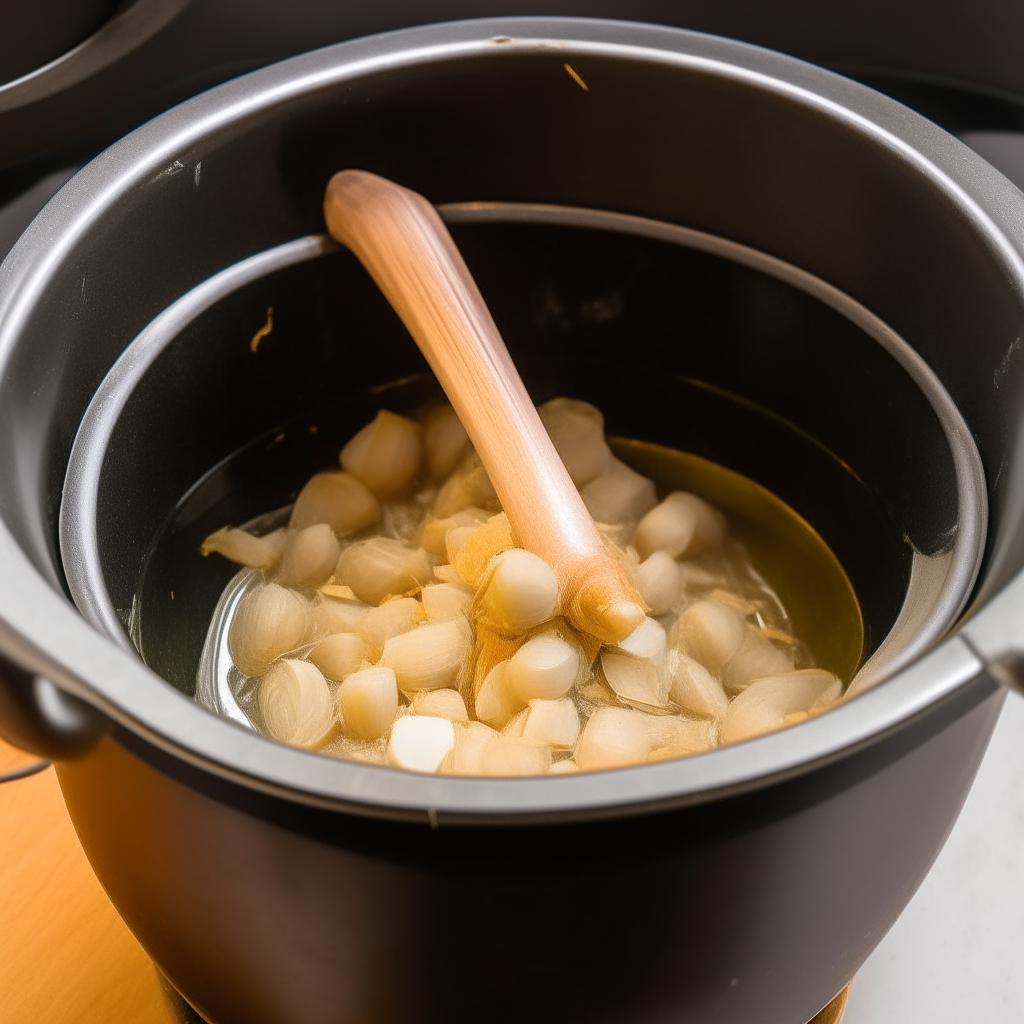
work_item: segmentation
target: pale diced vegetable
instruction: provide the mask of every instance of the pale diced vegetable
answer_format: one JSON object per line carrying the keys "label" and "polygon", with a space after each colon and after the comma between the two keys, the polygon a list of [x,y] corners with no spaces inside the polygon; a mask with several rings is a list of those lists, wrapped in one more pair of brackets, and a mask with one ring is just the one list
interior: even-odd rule
{"label": "pale diced vegetable", "polygon": [[326,636],[308,655],[309,660],[319,668],[328,679],[340,681],[350,674],[357,671],[367,657],[368,649],[366,642],[359,634],[350,632],[341,632]]}
{"label": "pale diced vegetable", "polygon": [[355,533],[374,525],[380,518],[380,506],[376,497],[355,477],[345,472],[330,471],[315,474],[300,491],[292,511],[289,525],[294,530],[321,523],[328,524],[337,536],[344,536]]}
{"label": "pale diced vegetable", "polygon": [[466,584],[476,587],[487,569],[490,561],[494,556],[516,546],[507,517],[502,513],[492,517],[484,524],[476,528],[457,527],[448,534],[446,541],[448,559]]}
{"label": "pale diced vegetable", "polygon": [[352,589],[357,598],[372,605],[379,605],[386,597],[404,595],[416,590],[431,579],[433,573],[425,551],[421,548],[411,548],[396,539],[377,537],[354,543],[343,551],[338,561],[335,574],[339,581]]}
{"label": "pale diced vegetable", "polygon": [[445,774],[464,775],[482,775],[482,764],[483,756],[487,748],[501,734],[482,722],[471,721],[465,724],[455,723],[454,747],[445,759],[441,769]]}
{"label": "pale diced vegetable", "polygon": [[642,560],[657,550],[665,551],[673,557],[696,553],[707,548],[720,545],[725,535],[725,523],[721,513],[698,497],[686,492],[678,491],[672,493],[643,517],[634,534],[633,543]]}
{"label": "pale diced vegetable", "polygon": [[330,526],[326,524],[316,524],[291,533],[284,546],[275,575],[278,582],[285,586],[310,588],[315,589],[328,581],[332,576],[340,554],[340,546]]}
{"label": "pale diced vegetable", "polygon": [[684,651],[713,672],[717,672],[738,652],[746,637],[746,627],[741,617],[731,608],[716,601],[702,600],[690,605],[678,619],[673,634],[673,641],[679,643]]}
{"label": "pale diced vegetable", "polygon": [[421,715],[445,718],[453,721],[468,722],[468,715],[465,703],[460,693],[455,689],[417,690],[410,695],[416,715]]}
{"label": "pale diced vegetable", "polygon": [[669,682],[663,673],[659,673],[657,666],[648,659],[606,650],[601,654],[601,665],[606,680],[619,699],[629,704],[660,709],[668,704]]}
{"label": "pale diced vegetable", "polygon": [[465,453],[468,443],[468,437],[466,431],[451,405],[444,404],[435,407],[428,412],[424,422],[424,445],[428,476],[437,483],[445,480],[455,469]]}
{"label": "pale diced vegetable", "polygon": [[393,725],[387,747],[387,763],[392,766],[425,773],[435,773],[455,744],[455,734],[452,722],[444,718],[413,715],[408,715],[397,720]]}
{"label": "pale diced vegetable", "polygon": [[258,692],[258,706],[265,728],[272,737],[288,744],[312,748],[322,742],[334,724],[334,708],[330,691],[322,674],[316,666],[306,661],[287,659],[275,663],[260,681]]}
{"label": "pale diced vegetable", "polygon": [[598,523],[634,525],[657,504],[656,490],[653,482],[635,471],[620,460],[613,458],[604,471],[581,487],[580,493],[586,507],[593,519]]}
{"label": "pale diced vegetable", "polygon": [[237,563],[253,569],[266,569],[273,565],[279,557],[287,539],[287,531],[283,528],[258,537],[244,530],[231,527],[225,527],[209,535],[200,547],[200,553],[205,556],[215,552]]}
{"label": "pale diced vegetable", "polygon": [[524,703],[534,699],[556,699],[564,696],[576,682],[581,670],[581,652],[576,646],[553,634],[542,634],[528,641],[510,659],[507,672],[507,686]]}
{"label": "pale diced vegetable", "polygon": [[467,614],[473,599],[472,592],[459,585],[441,583],[423,586],[420,596],[427,621],[437,622]]}
{"label": "pale diced vegetable", "polygon": [[745,690],[732,700],[722,722],[721,740],[727,743],[738,742],[780,728],[788,716],[825,707],[839,699],[842,687],[839,679],[830,672],[820,669],[806,669],[754,680]]}
{"label": "pale diced vegetable", "polygon": [[773,644],[755,629],[748,627],[743,643],[735,654],[724,667],[722,674],[722,681],[727,691],[731,694],[739,693],[747,687],[754,679],[785,674],[795,669],[790,652]]}
{"label": "pale diced vegetable", "polygon": [[530,702],[522,733],[523,738],[542,742],[556,748],[573,748],[580,731],[580,722],[579,715],[573,702],[567,698],[556,700],[534,700]]}
{"label": "pale diced vegetable", "polygon": [[546,744],[519,737],[500,735],[486,746],[481,757],[481,774],[488,776],[519,776],[547,774],[551,766],[551,748]]}
{"label": "pale diced vegetable", "polygon": [[717,741],[717,727],[715,723],[706,719],[697,720],[678,716],[649,717],[648,724],[651,747],[647,760],[662,760],[690,755],[708,750],[714,747]]}
{"label": "pale diced vegetable", "polygon": [[577,487],[581,487],[606,471],[613,458],[604,436],[603,416],[597,408],[585,402],[566,398],[556,398],[539,407],[538,412],[556,450]]}
{"label": "pale diced vegetable", "polygon": [[618,650],[623,651],[636,657],[650,660],[660,674],[666,668],[667,639],[664,627],[654,619],[647,616],[637,629],[617,645]]}
{"label": "pale diced vegetable", "polygon": [[671,686],[669,695],[672,702],[682,709],[695,715],[711,718],[717,718],[724,714],[728,704],[728,698],[720,682],[700,663],[677,650],[669,651],[668,670]]}
{"label": "pale diced vegetable", "polygon": [[460,527],[475,527],[481,525],[491,518],[492,513],[475,507],[469,507],[456,512],[444,518],[431,518],[424,523],[420,537],[420,545],[431,555],[437,558],[447,559],[447,537],[449,532]]}
{"label": "pale diced vegetable", "polygon": [[405,692],[446,688],[454,683],[464,660],[472,647],[472,634],[468,622],[452,619],[443,622],[426,624],[388,639],[383,648],[380,663],[394,670],[400,688]]}
{"label": "pale diced vegetable", "polygon": [[312,631],[316,637],[343,632],[355,632],[363,617],[371,610],[371,606],[354,599],[335,597],[319,593],[311,605],[310,614]]}
{"label": "pale diced vegetable", "polygon": [[650,608],[652,616],[664,615],[674,609],[681,595],[682,583],[679,565],[669,553],[664,551],[654,551],[638,567],[636,571],[637,586],[641,596]]}
{"label": "pale diced vegetable", "polygon": [[497,510],[497,496],[489,477],[474,454],[471,458],[464,460],[462,466],[441,486],[433,507],[433,515],[438,518],[444,518],[470,507],[489,509],[493,512]]}
{"label": "pale diced vegetable", "polygon": [[522,633],[546,622],[557,613],[559,602],[559,588],[557,576],[548,564],[536,555],[521,548],[513,548],[498,555],[495,559],[480,599],[480,611],[498,630],[513,634]]}
{"label": "pale diced vegetable", "polygon": [[348,675],[338,689],[336,697],[338,711],[347,733],[362,740],[375,740],[387,734],[398,712],[398,689],[395,674],[390,668],[376,666],[365,668]]}
{"label": "pale diced vegetable", "polygon": [[362,429],[345,445],[340,454],[342,468],[361,481],[379,498],[391,498],[407,492],[421,471],[423,456],[422,430],[419,425],[406,418],[382,409],[372,422]]}
{"label": "pale diced vegetable", "polygon": [[249,676],[262,676],[273,661],[298,647],[306,634],[308,618],[308,604],[300,596],[276,584],[268,583],[250,592],[239,604],[229,630],[228,646],[232,659],[240,671]]}
{"label": "pale diced vegetable", "polygon": [[588,720],[576,745],[574,757],[580,768],[586,771],[623,767],[645,761],[652,748],[653,739],[648,726],[649,716],[638,710],[608,707],[597,708]]}
{"label": "pale diced vegetable", "polygon": [[476,694],[475,701],[475,714],[479,720],[496,729],[502,729],[512,716],[523,707],[526,701],[520,698],[511,688],[508,681],[509,659],[498,663],[486,674]]}
{"label": "pale diced vegetable", "polygon": [[414,598],[400,598],[383,603],[377,608],[371,608],[358,622],[355,629],[367,643],[369,661],[375,661],[379,659],[388,640],[412,630],[421,621],[422,605]]}

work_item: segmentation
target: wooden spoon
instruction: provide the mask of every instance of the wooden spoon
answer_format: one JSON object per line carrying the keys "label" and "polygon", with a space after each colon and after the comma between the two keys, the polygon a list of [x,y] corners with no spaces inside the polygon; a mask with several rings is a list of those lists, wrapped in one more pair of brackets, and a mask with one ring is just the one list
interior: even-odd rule
{"label": "wooden spoon", "polygon": [[646,614],[642,602],[616,561],[610,556],[531,401],[481,295],[450,234],[433,206],[421,195],[368,172],[347,169],[333,176],[325,192],[324,211],[329,233],[357,256],[403,321],[432,368],[474,444],[520,544],[550,563],[559,579],[563,612],[573,625],[607,643],[617,643],[638,627]]}

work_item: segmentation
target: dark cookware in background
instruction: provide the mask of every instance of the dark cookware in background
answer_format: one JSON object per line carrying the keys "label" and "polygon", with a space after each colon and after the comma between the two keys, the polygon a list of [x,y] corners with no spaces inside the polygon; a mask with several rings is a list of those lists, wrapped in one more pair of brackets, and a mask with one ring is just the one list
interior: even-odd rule
{"label": "dark cookware in background", "polygon": [[[169,978],[213,1023],[558,1019],[733,1022],[806,1020],[846,984],[918,885],[958,814],[1002,699],[992,674],[1011,679],[1019,657],[1024,549],[1019,340],[1024,307],[1020,192],[952,137],[884,97],[807,64],[712,37],[610,23],[514,20],[423,28],[320,51],[223,86],[157,119],[86,167],[41,214],[0,269],[0,633],[5,659],[0,711],[7,734],[65,756],[59,779],[86,852],[117,907]],[[552,202],[624,212],[697,227],[775,255],[824,278],[886,320],[933,367],[975,434],[989,484],[989,547],[970,622],[886,684],[796,729],[679,762],[559,779],[499,780],[422,777],[325,759],[271,743],[209,714],[86,624],[64,598],[55,529],[66,460],[83,410],[117,354],[169,303],[220,269],[319,228],[319,197],[326,172],[352,163],[395,176],[440,202],[476,199]],[[137,455],[167,465],[198,453],[172,432]],[[584,94],[562,68],[570,60],[592,87]],[[381,365],[353,385],[391,380]],[[737,308],[754,308],[756,289],[736,295]]]}
{"label": "dark cookware in background", "polygon": [[530,4],[511,0],[380,0],[372,4],[339,3],[333,0],[70,0],[17,1],[5,6],[0,44],[0,204],[48,171],[83,160],[126,131],[174,103],[229,77],[299,52],[373,32],[453,18],[525,14],[625,18],[720,34],[774,48],[860,78],[919,109],[951,130],[967,128],[1013,130],[1023,127],[1024,76],[1018,44],[1024,32],[1024,7],[995,0],[838,0],[825,4],[801,0],[782,0],[767,6],[757,0],[540,0]]}

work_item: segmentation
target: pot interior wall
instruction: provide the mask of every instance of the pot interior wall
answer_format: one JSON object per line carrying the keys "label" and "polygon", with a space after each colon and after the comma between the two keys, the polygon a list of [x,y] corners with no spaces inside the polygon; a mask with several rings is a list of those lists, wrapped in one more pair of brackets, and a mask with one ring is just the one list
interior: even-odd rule
{"label": "pot interior wall", "polygon": [[[889,323],[931,365],[958,404],[978,443],[990,489],[988,592],[1018,568],[1024,544],[1007,467],[1015,460],[1024,362],[1016,358],[1021,310],[1000,259],[960,205],[883,140],[826,107],[704,65],[686,67],[630,56],[580,55],[573,67],[590,87],[585,93],[565,71],[566,55],[496,46],[484,56],[435,56],[342,81],[318,79],[284,100],[249,107],[244,80],[231,119],[212,119],[162,167],[126,168],[121,190],[95,221],[82,223],[49,274],[46,302],[34,305],[7,351],[0,386],[0,513],[39,569],[61,584],[56,519],[68,456],[84,408],[116,356],[161,309],[216,270],[269,247],[321,228],[320,199],[326,178],[337,168],[356,165],[394,177],[440,203],[472,199],[553,202],[640,214],[709,231],[781,257],[839,287]],[[927,552],[950,524],[950,508],[940,497],[948,467],[919,424],[913,391],[890,383],[881,353],[847,325],[769,280],[713,270],[710,256],[647,257],[655,243],[551,242],[552,234],[463,227],[458,234],[538,399],[565,390],[608,406],[607,389],[626,391],[609,410],[609,428],[691,448],[761,479],[812,519],[854,575],[883,560],[905,571],[904,533]],[[103,540],[114,601],[127,611],[141,560],[174,504],[211,466],[256,437],[332,400],[356,420],[354,396],[423,367],[380,302],[339,256],[252,287],[186,333],[237,341],[243,349],[274,303],[276,327],[261,357],[231,365],[227,348],[197,346],[207,379],[161,368],[179,402],[171,414],[139,413],[136,449],[143,463],[104,512]],[[849,504],[844,488],[864,485],[878,526],[852,557],[827,521],[808,514],[814,499],[838,511]],[[854,482],[835,483],[785,454],[787,431],[849,466]],[[869,585],[854,579],[864,604],[871,648],[897,602],[895,587],[883,588],[877,621]],[[743,399],[729,429],[700,408],[729,400],[717,388]],[[618,317],[601,303],[629,282]],[[329,51],[306,59],[314,70],[332,61]],[[894,108],[879,98],[879,119],[894,119]],[[188,104],[172,115],[182,127],[192,115]],[[850,84],[851,95],[867,110],[866,94]],[[546,293],[545,273],[566,293]],[[71,188],[91,188],[88,169]],[[322,273],[331,287],[305,286]],[[776,414],[759,418],[748,402]]]}
{"label": "pot interior wall", "polygon": [[[857,592],[866,619],[865,655],[873,650],[891,627],[903,600],[912,548],[933,553],[944,545],[958,520],[952,463],[940,424],[915,383],[878,344],[833,310],[786,284],[721,258],[657,241],[581,228],[491,224],[458,226],[453,229],[537,403],[562,393],[592,401],[605,411],[608,432],[682,448],[740,471],[777,493],[809,521],[837,553]],[[148,663],[182,690],[191,691],[203,637],[217,599],[235,569],[218,557],[202,559],[197,548],[207,532],[287,504],[310,473],[335,465],[339,447],[380,408],[411,409],[440,393],[423,359],[366,274],[348,253],[339,253],[265,277],[219,302],[176,338],[135,389],[108,447],[100,488],[99,541],[108,589],[127,626],[134,607],[133,633]],[[273,307],[273,328],[251,352],[250,340]]]}

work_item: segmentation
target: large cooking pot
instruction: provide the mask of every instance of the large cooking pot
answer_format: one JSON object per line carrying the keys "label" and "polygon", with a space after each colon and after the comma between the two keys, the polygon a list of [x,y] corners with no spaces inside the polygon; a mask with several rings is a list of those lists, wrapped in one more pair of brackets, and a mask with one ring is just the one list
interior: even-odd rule
{"label": "large cooking pot", "polygon": [[[91,162],[42,211],[0,269],[0,720],[5,736],[59,761],[58,776],[85,851],[116,907],[174,985],[213,1024],[322,1024],[329,1021],[589,1020],[792,1024],[809,1019],[847,983],[919,885],[959,812],[1024,648],[1022,385],[1024,196],[994,170],[937,127],[877,93],[795,60],[721,39],[647,26],[573,20],[513,19],[425,27],[328,48],[237,79],[162,115]],[[604,404],[612,430],[697,450],[774,488],[817,528],[842,559],[863,606],[867,655],[887,651],[890,678],[797,728],[675,762],[549,779],[468,779],[411,775],[284,748],[203,709],[190,698],[205,622],[225,578],[196,569],[195,541],[205,530],[279,504],[377,404],[414,405],[431,386],[419,356],[354,260],[321,241],[320,194],[330,173],[354,165],[394,177],[441,204],[537,400],[565,391]],[[275,327],[254,355],[248,342],[271,306]],[[72,510],[60,508],[73,443]]]}

